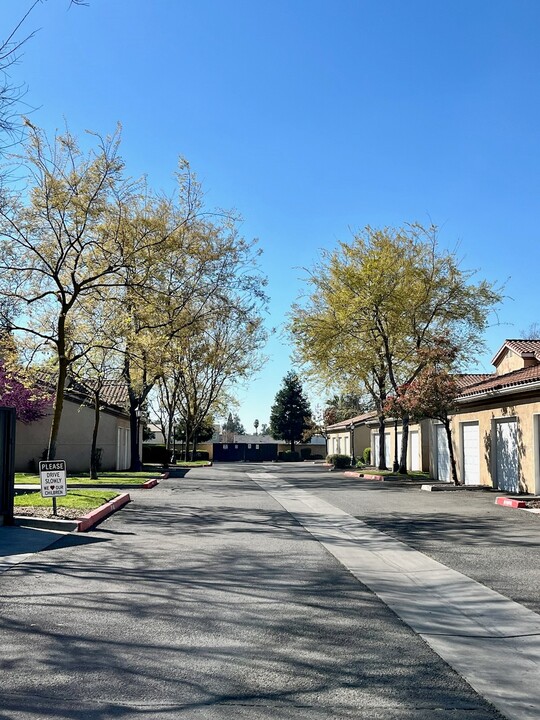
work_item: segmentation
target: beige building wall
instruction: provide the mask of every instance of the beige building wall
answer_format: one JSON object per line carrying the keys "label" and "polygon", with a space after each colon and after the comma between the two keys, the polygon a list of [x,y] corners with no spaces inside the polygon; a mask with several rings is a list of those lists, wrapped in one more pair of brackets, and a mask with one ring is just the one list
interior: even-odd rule
{"label": "beige building wall", "polygon": [[[349,455],[353,454],[357,458],[361,458],[365,448],[370,446],[370,429],[365,425],[361,425],[354,428],[352,446],[351,445],[351,431],[347,429],[336,431],[328,432],[327,450],[328,454],[340,454]],[[324,453],[324,446],[321,446],[321,452]]]}
{"label": "beige building wall", "polygon": [[535,357],[523,357],[508,348],[506,348],[502,358],[496,368],[497,375],[501,375],[528,367],[539,364]]}
{"label": "beige building wall", "polygon": [[461,427],[463,423],[478,422],[480,443],[480,484],[496,487],[496,420],[517,419],[518,447],[518,460],[520,491],[540,494],[540,460],[539,456],[540,400],[525,398],[506,403],[501,396],[496,406],[492,403],[482,405],[478,404],[473,408],[461,411],[452,417],[452,442],[456,460],[458,477],[463,483],[463,457]]}
{"label": "beige building wall", "polygon": [[[424,420],[419,423],[409,423],[408,453],[407,466],[408,470],[428,472],[430,461],[430,442],[429,421]],[[388,455],[385,459],[387,468],[392,470],[396,454],[396,433],[393,423],[385,426],[385,446]],[[379,440],[379,428],[372,425],[370,432],[371,461],[374,466]],[[401,452],[402,434],[402,428],[400,423],[397,429],[397,456],[399,461]]]}
{"label": "beige building wall", "polygon": [[[94,412],[92,408],[82,406],[65,400],[59,431],[56,458],[66,460],[67,472],[89,472],[90,452],[94,420]],[[39,461],[48,444],[51,422],[51,414],[40,420],[27,425],[17,421],[15,451],[15,467],[17,472],[27,472],[32,469],[37,470]],[[102,449],[101,465],[103,470],[112,470],[117,469],[118,428],[123,428],[126,435],[129,430],[129,419],[103,411],[100,418],[97,447]]]}

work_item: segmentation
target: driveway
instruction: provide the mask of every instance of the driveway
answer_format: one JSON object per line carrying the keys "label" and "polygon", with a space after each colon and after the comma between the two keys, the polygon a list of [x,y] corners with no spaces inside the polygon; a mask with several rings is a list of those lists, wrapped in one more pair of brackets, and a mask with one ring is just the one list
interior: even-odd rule
{"label": "driveway", "polygon": [[[151,491],[132,491],[133,503],[106,521],[88,536],[69,535],[0,575],[2,664],[1,720],[147,718],[162,720],[235,719],[380,720],[497,720],[502,716],[300,525],[283,506],[249,478],[247,465],[194,469],[184,479],[170,478]],[[311,493],[342,492],[324,488],[322,472],[299,470],[297,483],[312,483]]]}

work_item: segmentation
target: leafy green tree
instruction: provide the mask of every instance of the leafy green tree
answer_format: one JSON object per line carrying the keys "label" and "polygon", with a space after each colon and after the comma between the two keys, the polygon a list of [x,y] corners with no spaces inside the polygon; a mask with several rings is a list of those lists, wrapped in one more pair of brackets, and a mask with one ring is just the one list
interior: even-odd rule
{"label": "leafy green tree", "polygon": [[412,420],[417,421],[427,418],[439,420],[444,426],[448,444],[451,473],[454,485],[459,485],[451,431],[451,414],[456,410],[456,399],[460,393],[454,370],[459,357],[460,349],[444,336],[440,336],[432,347],[422,348],[419,352],[419,358],[424,366],[412,383],[400,389],[400,395],[387,400],[387,410],[390,414],[401,415],[407,414]]}
{"label": "leafy green tree", "polygon": [[[147,250],[139,254],[139,263],[126,268],[124,283],[117,296],[115,312],[122,316],[124,364],[123,376],[128,388],[131,425],[131,470],[141,469],[137,438],[137,414],[162,377],[169,380],[172,354],[178,346],[192,347],[195,339],[209,333],[211,328],[222,328],[225,319],[230,330],[236,316],[236,327],[260,326],[259,312],[266,302],[265,290],[266,280],[260,270],[258,259],[260,253],[255,242],[247,241],[238,234],[238,218],[228,212],[211,213],[202,204],[202,189],[186,161],[181,160],[177,174],[178,192],[172,200],[149,193],[142,194],[128,208],[122,219],[123,233],[136,248],[145,242]],[[169,416],[167,437],[171,437],[171,419],[175,413]],[[188,419],[188,426],[195,426]]]}
{"label": "leafy green tree", "polygon": [[[464,357],[471,358],[482,346],[482,334],[487,326],[489,314],[501,298],[500,290],[486,281],[474,282],[474,271],[463,270],[455,253],[444,250],[439,246],[437,228],[413,224],[405,227],[375,229],[368,226],[349,243],[340,243],[337,249],[323,254],[322,260],[310,273],[311,292],[306,304],[294,306],[291,313],[290,329],[300,358],[310,373],[327,383],[352,384],[355,380],[370,393],[379,416],[380,454],[384,459],[384,403],[389,392],[399,394],[401,386],[410,384],[422,370],[424,362],[418,352],[421,348],[434,347],[436,337],[443,335],[452,340]],[[407,472],[408,421],[404,418],[400,472]]]}
{"label": "leafy green tree", "polygon": [[36,354],[52,354],[56,362],[57,380],[48,450],[48,458],[54,460],[64,398],[64,391],[69,368],[86,354],[90,347],[81,331],[80,318],[81,305],[97,302],[100,294],[122,282],[121,271],[135,260],[135,254],[125,243],[119,220],[132,189],[122,176],[123,164],[119,154],[119,131],[107,139],[94,136],[97,146],[85,155],[69,131],[49,142],[44,133],[27,122],[28,138],[23,161],[31,177],[29,192],[26,197],[14,190],[7,194],[0,206],[0,235],[3,241],[3,251],[0,257],[0,312],[5,313],[0,321]]}
{"label": "leafy green tree", "polygon": [[227,433],[243,435],[245,434],[245,429],[242,423],[238,414],[236,413],[229,412],[227,419],[223,426],[223,430]]}
{"label": "leafy green tree", "polygon": [[270,422],[271,434],[276,439],[281,439],[290,443],[290,449],[294,452],[294,444],[301,441],[305,432],[311,428],[311,411],[309,403],[303,392],[302,386],[297,374],[291,371],[285,377],[281,388],[276,395],[274,403],[271,409]]}

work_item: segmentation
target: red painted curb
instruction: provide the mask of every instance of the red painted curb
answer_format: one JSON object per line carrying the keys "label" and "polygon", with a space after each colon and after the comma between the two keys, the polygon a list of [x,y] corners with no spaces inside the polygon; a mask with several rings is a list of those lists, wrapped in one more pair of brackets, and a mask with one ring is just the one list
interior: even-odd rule
{"label": "red painted curb", "polygon": [[131,501],[130,495],[128,493],[124,493],[85,515],[80,518],[78,523],[77,532],[83,532],[88,530],[101,520],[119,509]]}
{"label": "red painted curb", "polygon": [[366,474],[358,472],[352,471],[345,471],[343,475],[350,477],[356,477],[362,479],[379,481],[383,481],[384,477],[380,475]]}
{"label": "red painted curb", "polygon": [[518,508],[526,508],[526,501],[518,500],[506,497],[498,496],[495,501],[495,504],[500,505],[505,507]]}
{"label": "red painted curb", "polygon": [[158,483],[159,482],[157,478],[152,478],[145,482],[141,485],[141,488],[145,489],[149,489],[155,487]]}

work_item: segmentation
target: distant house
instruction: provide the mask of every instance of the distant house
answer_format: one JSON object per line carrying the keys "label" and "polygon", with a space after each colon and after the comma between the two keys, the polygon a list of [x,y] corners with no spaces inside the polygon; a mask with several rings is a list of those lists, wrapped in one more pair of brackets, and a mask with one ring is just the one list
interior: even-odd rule
{"label": "distant house", "polygon": [[[66,460],[68,472],[80,472],[89,470],[92,434],[94,423],[94,411],[90,387],[71,379],[66,389],[57,445],[56,458]],[[121,470],[128,469],[130,464],[130,423],[127,408],[128,397],[126,385],[116,383],[107,385],[101,393],[101,413],[98,437],[98,447],[101,451],[101,470]],[[17,421],[15,448],[15,468],[17,472],[37,471],[38,460],[42,459],[48,445],[52,412],[52,406],[47,416],[27,425]]]}
{"label": "distant house", "polygon": [[327,450],[328,454],[340,454],[349,455],[353,457],[361,457],[366,447],[370,447],[370,433],[369,422],[376,418],[376,413],[372,412],[368,412],[331,425],[326,428],[327,436]]}
{"label": "distant house", "polygon": [[[458,409],[452,417],[453,446],[459,478],[462,483],[488,485],[510,493],[524,492],[540,494],[540,340],[508,339],[492,359],[496,371],[465,385],[457,401]],[[441,426],[434,422],[432,429],[431,473],[440,480],[450,480],[449,455],[446,437]]]}

